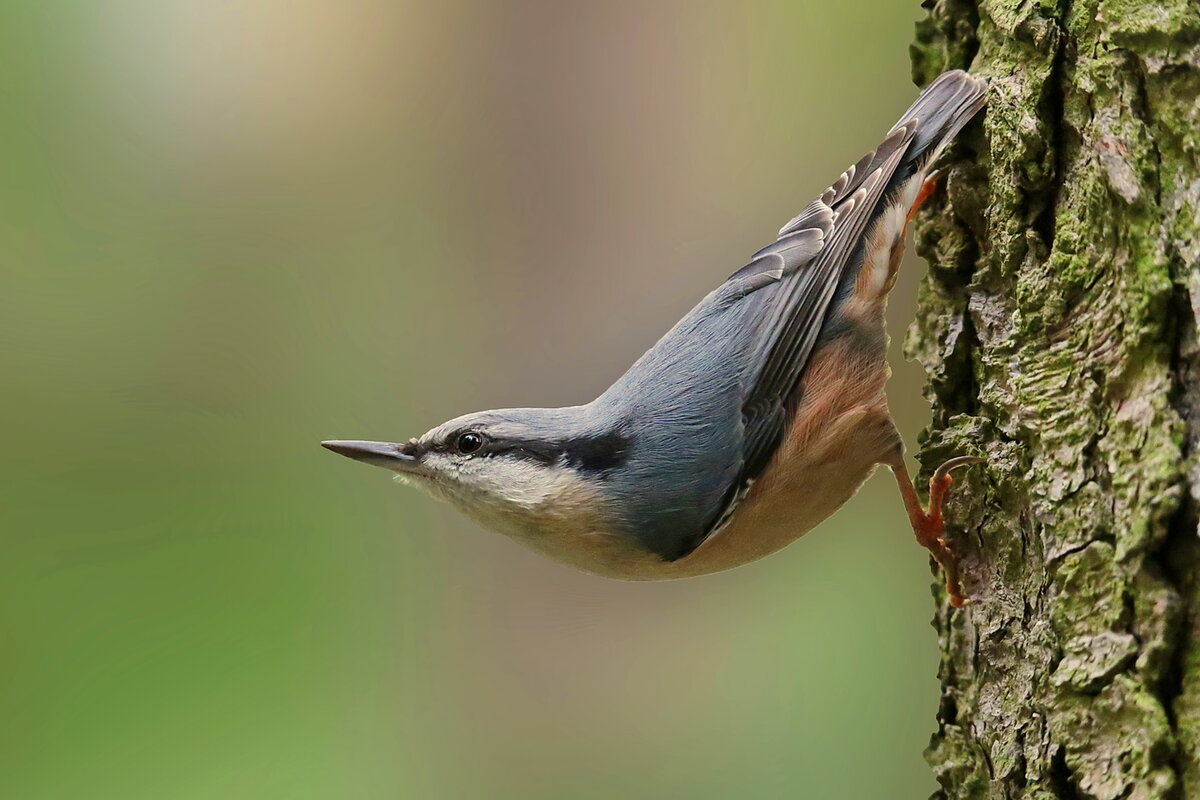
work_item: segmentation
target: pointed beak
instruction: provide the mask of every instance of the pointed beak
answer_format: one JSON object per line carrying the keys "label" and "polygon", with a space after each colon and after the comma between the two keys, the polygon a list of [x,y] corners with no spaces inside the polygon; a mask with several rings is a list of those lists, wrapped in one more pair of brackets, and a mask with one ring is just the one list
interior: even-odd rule
{"label": "pointed beak", "polygon": [[405,445],[381,442],[349,440],[331,440],[320,443],[323,447],[340,455],[375,466],[381,467],[399,473],[412,473],[418,471],[420,464],[420,459],[411,453]]}

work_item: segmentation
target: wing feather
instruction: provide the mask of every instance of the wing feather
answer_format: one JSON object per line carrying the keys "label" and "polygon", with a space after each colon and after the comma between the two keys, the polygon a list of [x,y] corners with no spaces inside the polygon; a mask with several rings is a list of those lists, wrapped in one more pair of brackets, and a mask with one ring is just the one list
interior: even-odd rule
{"label": "wing feather", "polygon": [[765,318],[757,349],[751,358],[752,376],[742,404],[743,440],[741,467],[713,524],[680,556],[685,555],[727,524],[736,507],[773,456],[787,430],[797,400],[795,394],[838,287],[847,270],[859,266],[864,238],[893,188],[927,168],[945,146],[983,105],[986,83],[957,70],[942,74],[921,94],[879,146],[850,167],[781,229],[776,241],[754,254],[750,262],[730,277],[743,295],[766,289],[774,294],[761,308]]}

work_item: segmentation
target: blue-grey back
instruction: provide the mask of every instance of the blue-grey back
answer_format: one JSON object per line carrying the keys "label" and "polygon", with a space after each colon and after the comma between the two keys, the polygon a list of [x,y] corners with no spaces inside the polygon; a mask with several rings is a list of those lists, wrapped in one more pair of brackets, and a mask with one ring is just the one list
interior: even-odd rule
{"label": "blue-grey back", "polygon": [[638,538],[647,548],[671,560],[685,553],[720,512],[741,465],[743,442],[742,408],[752,380],[763,304],[770,301],[770,290],[744,296],[728,283],[711,293],[653,346],[614,385],[590,405],[595,421],[614,426],[632,443],[623,468],[606,477],[604,490],[612,495],[630,534]]}

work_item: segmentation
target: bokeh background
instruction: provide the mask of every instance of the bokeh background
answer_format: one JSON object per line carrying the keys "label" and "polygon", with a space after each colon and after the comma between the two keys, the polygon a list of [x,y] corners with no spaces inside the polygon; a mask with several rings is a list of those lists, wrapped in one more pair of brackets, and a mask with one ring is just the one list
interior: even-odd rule
{"label": "bokeh background", "polygon": [[[914,96],[906,56],[919,2],[443,2],[432,0],[41,0],[0,5],[0,409],[4,416],[0,497],[0,798],[894,798],[923,796],[935,787],[920,754],[934,725],[936,658],[926,557],[911,538],[891,477],[880,473],[834,518],[778,556],[724,575],[659,585],[613,583],[548,563],[372,470],[319,449],[321,438],[405,439],[451,416],[485,407],[581,403],[596,395],[697,300],[883,134]],[[919,369],[898,356],[892,402],[910,443],[927,417]],[[910,257],[889,314],[894,340],[910,320],[922,264]]]}

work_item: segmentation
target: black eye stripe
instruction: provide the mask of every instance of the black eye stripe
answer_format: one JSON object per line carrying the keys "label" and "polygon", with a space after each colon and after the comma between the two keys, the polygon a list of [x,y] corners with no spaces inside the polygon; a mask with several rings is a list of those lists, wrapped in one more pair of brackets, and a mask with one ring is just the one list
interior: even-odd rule
{"label": "black eye stripe", "polygon": [[615,432],[600,435],[584,436],[558,440],[546,440],[511,438],[495,438],[478,430],[462,430],[449,436],[440,444],[425,449],[479,458],[484,457],[505,456],[533,462],[548,466],[560,463],[582,471],[603,472],[617,467],[627,462],[632,446],[627,438]]}
{"label": "black eye stripe", "polygon": [[509,441],[496,442],[489,449],[489,455],[507,455],[548,465],[555,463],[561,458],[561,452],[553,445],[542,443],[519,442]]}
{"label": "black eye stripe", "polygon": [[630,448],[629,441],[617,433],[600,436],[591,436],[552,441],[507,438],[503,439],[486,439],[484,445],[473,455],[482,456],[508,456],[547,465],[562,463],[582,471],[601,472],[620,466],[628,459]]}
{"label": "black eye stripe", "polygon": [[621,466],[628,460],[632,446],[628,439],[619,433],[613,432],[605,435],[581,437],[563,442],[563,451],[566,461],[585,471],[601,472]]}

